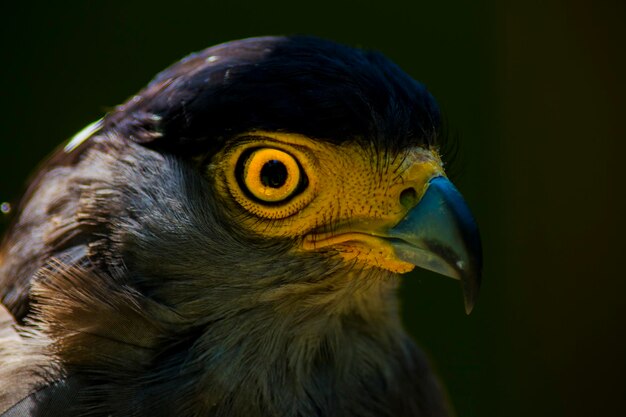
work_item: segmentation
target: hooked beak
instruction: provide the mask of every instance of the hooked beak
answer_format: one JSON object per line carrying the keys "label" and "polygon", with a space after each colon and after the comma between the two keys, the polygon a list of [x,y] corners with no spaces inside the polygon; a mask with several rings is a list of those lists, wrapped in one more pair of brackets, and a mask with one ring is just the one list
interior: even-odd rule
{"label": "hooked beak", "polygon": [[482,250],[479,232],[473,217],[461,195],[451,182],[442,175],[429,180],[426,191],[418,204],[395,226],[386,233],[397,257],[401,260],[426,269],[460,280],[463,289],[466,313],[470,313],[475,303],[480,286],[482,265]]}

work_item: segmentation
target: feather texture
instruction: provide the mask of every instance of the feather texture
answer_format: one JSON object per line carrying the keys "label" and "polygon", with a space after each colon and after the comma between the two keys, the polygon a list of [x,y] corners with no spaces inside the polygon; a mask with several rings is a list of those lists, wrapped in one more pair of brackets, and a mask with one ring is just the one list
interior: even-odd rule
{"label": "feather texture", "polygon": [[354,139],[388,152],[418,145],[434,146],[439,120],[437,106],[427,91],[382,56],[311,38],[257,38],[218,46],[191,56],[158,75],[146,89],[103,119],[101,129],[60,151],[38,173],[23,200],[18,218],[3,241],[0,268],[0,295],[12,316],[0,309],[0,412],[14,405],[29,408],[32,416],[45,415],[48,399],[71,399],[71,405],[61,407],[65,416],[386,416],[448,416],[441,390],[422,353],[401,328],[396,297],[399,276],[386,271],[349,265],[336,258],[292,251],[296,238],[268,238],[250,232],[217,196],[217,178],[201,175],[201,169],[237,134],[254,128],[296,132],[335,144]]}

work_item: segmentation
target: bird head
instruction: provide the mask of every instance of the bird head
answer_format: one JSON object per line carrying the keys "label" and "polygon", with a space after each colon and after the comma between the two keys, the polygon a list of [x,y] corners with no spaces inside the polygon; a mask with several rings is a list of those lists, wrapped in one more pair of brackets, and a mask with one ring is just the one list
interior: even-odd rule
{"label": "bird head", "polygon": [[[353,301],[358,291],[392,283],[397,275],[421,267],[461,280],[468,313],[474,304],[480,282],[481,248],[477,227],[462,197],[446,176],[440,152],[441,140],[439,107],[426,89],[379,53],[360,50],[309,37],[264,37],[228,42],[191,55],[162,72],[142,91],[73,138],[39,173],[23,200],[24,211],[4,243],[4,281],[13,282],[2,298],[19,320],[27,313],[28,291],[19,291],[49,259],[94,264],[107,273],[123,274],[130,285],[179,309],[205,314],[217,304],[213,298],[228,295],[242,305],[268,299],[287,300],[294,305],[303,292],[326,294],[343,287],[343,300]],[[41,236],[36,244],[20,236]],[[49,217],[36,217],[43,210]]]}
{"label": "bird head", "polygon": [[[417,266],[462,280],[467,312],[472,308],[480,282],[481,252],[477,227],[463,199],[446,176],[439,151],[441,142],[439,109],[427,90],[383,56],[308,37],[248,39],[220,45],[190,56],[161,73],[146,88],[100,122],[94,142],[111,143],[111,137],[124,138],[133,148],[119,150],[130,160],[128,172],[117,168],[122,213],[142,213],[140,219],[119,218],[114,233],[127,243],[113,250],[138,276],[145,289],[198,303],[199,294],[216,294],[216,288],[229,293],[239,288],[236,299],[281,299],[284,295],[334,286],[371,288],[371,281],[384,282]],[[169,279],[149,279],[166,273]],[[263,288],[262,296],[251,288]]]}

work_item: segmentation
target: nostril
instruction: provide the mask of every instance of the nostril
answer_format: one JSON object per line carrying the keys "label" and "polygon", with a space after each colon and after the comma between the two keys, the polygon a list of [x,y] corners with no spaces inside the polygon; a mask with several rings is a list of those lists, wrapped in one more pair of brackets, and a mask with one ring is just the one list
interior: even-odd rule
{"label": "nostril", "polygon": [[412,187],[409,187],[401,192],[400,197],[400,204],[406,208],[412,208],[417,202],[417,194],[416,190]]}

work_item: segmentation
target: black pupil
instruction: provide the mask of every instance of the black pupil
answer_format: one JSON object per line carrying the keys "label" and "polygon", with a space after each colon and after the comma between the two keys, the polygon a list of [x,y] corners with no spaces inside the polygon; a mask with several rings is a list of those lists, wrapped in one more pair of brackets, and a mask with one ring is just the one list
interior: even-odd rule
{"label": "black pupil", "polygon": [[261,183],[265,186],[273,188],[280,188],[286,183],[288,174],[286,166],[282,162],[275,160],[270,160],[264,164],[261,170],[260,177],[261,175]]}

